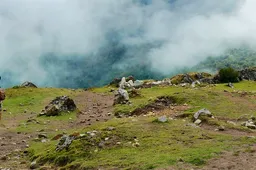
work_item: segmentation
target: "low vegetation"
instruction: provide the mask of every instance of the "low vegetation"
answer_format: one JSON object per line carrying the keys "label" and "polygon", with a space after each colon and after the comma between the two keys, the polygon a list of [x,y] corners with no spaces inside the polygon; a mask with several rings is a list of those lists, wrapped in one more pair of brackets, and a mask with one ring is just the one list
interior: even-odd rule
{"label": "low vegetation", "polygon": [[[19,125],[9,131],[27,134],[34,136],[29,143],[29,148],[26,149],[28,154],[26,158],[30,161],[35,161],[39,166],[50,169],[57,167],[62,170],[67,169],[98,169],[96,168],[109,169],[115,168],[124,169],[153,169],[170,167],[176,168],[181,164],[191,168],[199,168],[204,167],[211,158],[215,158],[227,151],[236,153],[238,149],[251,150],[250,145],[255,143],[256,139],[250,136],[256,132],[241,125],[244,116],[248,118],[256,115],[255,109],[256,107],[256,83],[252,81],[242,81],[238,83],[234,83],[234,88],[229,88],[226,84],[208,85],[198,85],[194,88],[190,87],[172,86],[145,88],[138,90],[140,95],[130,98],[131,103],[123,105],[119,104],[114,106],[112,115],[117,115],[107,121],[98,121],[89,126],[84,126],[79,123],[79,110],[71,113],[64,113],[59,116],[54,117],[38,117],[37,114],[53,99],[58,96],[64,95],[68,95],[73,98],[86,92],[83,90],[76,90],[45,88],[16,88],[6,90],[7,98],[4,107],[7,110],[5,116],[5,121],[12,120],[13,117],[21,117],[18,121]],[[51,140],[52,138],[64,134],[70,135],[75,133],[77,137],[67,150],[55,151],[58,140]],[[202,108],[206,108],[212,112],[215,118],[202,118],[202,126],[195,126],[192,118],[194,113]],[[105,95],[111,95],[115,87],[106,87],[88,89],[87,92]],[[168,120],[164,124],[157,121],[162,114],[166,116]],[[36,136],[41,133],[47,133],[47,138],[44,142]],[[214,130],[221,126],[226,128],[222,131]],[[84,106],[77,103],[79,107]]]}

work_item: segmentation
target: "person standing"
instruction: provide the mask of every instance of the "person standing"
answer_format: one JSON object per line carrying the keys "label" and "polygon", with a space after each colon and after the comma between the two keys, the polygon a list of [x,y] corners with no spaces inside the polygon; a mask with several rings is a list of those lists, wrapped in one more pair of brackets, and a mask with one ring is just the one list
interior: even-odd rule
{"label": "person standing", "polygon": [[[4,89],[0,87],[0,122],[2,118],[2,112],[3,104],[3,100],[5,100],[5,90]],[[1,81],[1,77],[0,75],[0,79]]]}

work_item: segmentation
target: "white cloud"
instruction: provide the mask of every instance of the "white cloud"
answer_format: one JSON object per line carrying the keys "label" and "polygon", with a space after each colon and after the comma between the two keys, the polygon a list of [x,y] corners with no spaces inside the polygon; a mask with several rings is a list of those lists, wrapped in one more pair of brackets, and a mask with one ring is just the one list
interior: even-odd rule
{"label": "white cloud", "polygon": [[[106,35],[111,32],[118,32],[121,38],[120,42],[129,46],[133,46],[156,42],[162,44],[158,46],[150,49],[142,56],[140,51],[134,58],[139,57],[143,57],[149,60],[152,65],[156,70],[166,73],[177,67],[184,66],[189,66],[197,63],[210,55],[216,55],[220,54],[229,48],[235,47],[245,44],[252,46],[256,46],[256,22],[254,18],[256,14],[254,9],[256,1],[252,0],[177,0],[171,4],[166,0],[153,0],[149,5],[143,5],[137,1],[128,0],[27,0],[0,0],[0,66],[2,71],[11,71],[15,76],[18,81],[31,80],[43,85],[47,78],[47,70],[40,65],[39,58],[48,53],[52,52],[60,56],[66,56],[74,54],[81,56],[91,56],[95,57],[99,49],[105,46],[108,42]],[[131,53],[136,54],[136,50]]]}

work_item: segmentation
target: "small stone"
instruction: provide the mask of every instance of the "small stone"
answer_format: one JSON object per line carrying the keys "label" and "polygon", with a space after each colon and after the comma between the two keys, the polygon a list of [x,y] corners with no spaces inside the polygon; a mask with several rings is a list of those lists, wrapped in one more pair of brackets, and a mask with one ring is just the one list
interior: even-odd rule
{"label": "small stone", "polygon": [[194,124],[199,125],[203,122],[199,119],[197,119],[194,123]]}
{"label": "small stone", "polygon": [[109,127],[105,130],[111,131],[115,130],[115,127]]}
{"label": "small stone", "polygon": [[20,149],[15,149],[14,152],[20,152],[22,150]]}
{"label": "small stone", "polygon": [[224,126],[220,126],[216,129],[214,130],[217,131],[224,131],[225,129],[225,127]]}
{"label": "small stone", "polygon": [[96,136],[96,134],[92,132],[89,132],[89,135],[92,137]]}
{"label": "small stone", "polygon": [[39,167],[36,161],[33,161],[30,165],[30,169],[35,169]]}
{"label": "small stone", "polygon": [[115,144],[120,145],[121,145],[121,142],[118,142]]}
{"label": "small stone", "polygon": [[180,159],[179,157],[178,162],[186,162],[181,158]]}
{"label": "small stone", "polygon": [[158,121],[164,123],[168,121],[167,117],[166,116],[162,116],[158,118]]}
{"label": "small stone", "polygon": [[236,126],[237,124],[235,122],[231,121],[227,121],[227,123],[231,124]]}
{"label": "small stone", "polygon": [[38,138],[42,138],[46,139],[47,138],[46,134],[40,134],[39,133]]}
{"label": "small stone", "polygon": [[141,145],[137,142],[135,142],[135,144],[134,142],[132,146],[135,147],[139,147]]}
{"label": "small stone", "polygon": [[41,141],[42,143],[46,143],[48,141],[46,139],[42,139]]}
{"label": "small stone", "polygon": [[104,142],[100,142],[98,146],[100,148],[104,148],[105,145]]}

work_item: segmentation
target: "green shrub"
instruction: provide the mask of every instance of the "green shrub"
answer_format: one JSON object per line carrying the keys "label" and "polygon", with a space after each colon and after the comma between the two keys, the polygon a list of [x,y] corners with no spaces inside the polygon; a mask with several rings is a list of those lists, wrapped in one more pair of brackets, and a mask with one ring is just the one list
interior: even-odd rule
{"label": "green shrub", "polygon": [[235,69],[228,67],[230,68],[224,68],[219,71],[220,81],[222,83],[234,82],[238,82],[239,80],[239,75],[238,71],[234,70]]}

